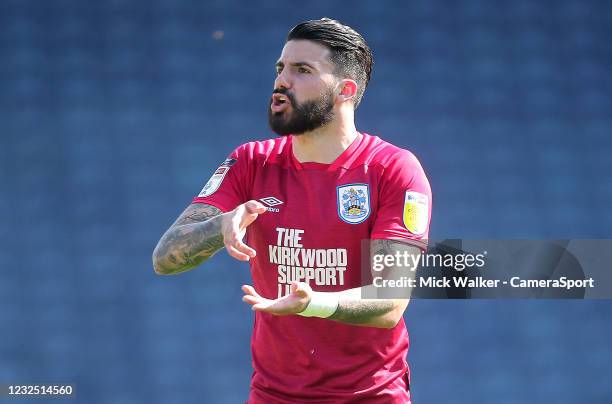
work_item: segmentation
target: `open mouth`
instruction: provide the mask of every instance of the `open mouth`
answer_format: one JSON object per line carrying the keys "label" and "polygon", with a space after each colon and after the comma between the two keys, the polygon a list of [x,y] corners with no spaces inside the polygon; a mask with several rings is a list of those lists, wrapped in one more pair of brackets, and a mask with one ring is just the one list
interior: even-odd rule
{"label": "open mouth", "polygon": [[271,106],[271,110],[276,113],[277,112],[281,112],[288,108],[290,105],[290,101],[287,96],[286,96],[282,94],[276,93],[272,95]]}

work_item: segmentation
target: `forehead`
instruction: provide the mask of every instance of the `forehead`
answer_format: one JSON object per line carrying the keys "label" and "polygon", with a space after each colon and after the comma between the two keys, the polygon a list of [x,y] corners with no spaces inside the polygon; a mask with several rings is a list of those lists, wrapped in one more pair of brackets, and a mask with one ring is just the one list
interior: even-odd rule
{"label": "forehead", "polygon": [[306,62],[321,70],[333,70],[333,66],[330,60],[330,50],[323,45],[313,41],[305,40],[290,40],[284,46],[280,57],[278,61],[286,64]]}

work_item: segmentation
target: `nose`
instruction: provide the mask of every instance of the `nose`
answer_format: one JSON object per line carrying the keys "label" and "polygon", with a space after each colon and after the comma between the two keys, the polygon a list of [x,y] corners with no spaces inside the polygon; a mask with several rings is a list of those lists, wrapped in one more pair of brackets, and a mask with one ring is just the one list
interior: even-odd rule
{"label": "nose", "polygon": [[289,76],[288,75],[287,70],[289,69],[283,69],[276,77],[275,81],[274,82],[274,88],[277,89],[283,88],[285,89],[289,89],[291,85]]}

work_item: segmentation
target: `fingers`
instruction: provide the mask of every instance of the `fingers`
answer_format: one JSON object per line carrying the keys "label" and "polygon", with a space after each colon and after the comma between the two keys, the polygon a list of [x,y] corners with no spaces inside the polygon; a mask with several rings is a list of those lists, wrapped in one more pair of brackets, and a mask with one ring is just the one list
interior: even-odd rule
{"label": "fingers", "polygon": [[245,302],[251,305],[253,310],[264,311],[269,308],[274,301],[261,297],[255,290],[252,286],[248,285],[243,285],[241,289],[245,294],[242,299]]}
{"label": "fingers", "polygon": [[224,220],[223,230],[224,236],[224,243],[229,255],[241,261],[248,261],[256,256],[256,251],[241,241],[245,233],[245,228],[253,222],[259,214],[266,212],[266,207],[256,200],[252,200],[241,205],[229,214]]}
{"label": "fingers", "polygon": [[248,261],[250,260],[250,256],[238,250],[238,249],[231,245],[227,244],[226,249],[229,255],[236,259],[240,260],[241,261]]}
{"label": "fingers", "polygon": [[256,291],[252,286],[248,285],[243,285],[241,289],[245,294],[256,297],[260,299],[262,299],[262,298]]}
{"label": "fingers", "polygon": [[227,250],[230,255],[235,258],[242,261],[248,261],[256,256],[256,251],[252,248],[242,242],[242,241],[235,232],[228,237],[224,239],[224,242]]}
{"label": "fingers", "polygon": [[239,251],[247,255],[253,259],[256,255],[256,251],[252,248],[241,241],[238,241],[234,247]]}
{"label": "fingers", "polygon": [[[278,316],[293,314],[297,313],[296,306],[294,299],[289,299],[286,295],[285,297],[272,300],[263,298],[259,301],[252,305],[252,310],[257,311],[266,312],[275,315],[280,315]],[[245,299],[245,301],[249,300],[252,299]]]}
{"label": "fingers", "polygon": [[307,303],[305,297],[298,294],[306,293],[309,289],[308,284],[295,282],[291,285],[292,293],[276,299],[270,299],[260,296],[252,286],[248,285],[243,285],[242,290],[245,294],[242,299],[246,303],[250,304],[253,311],[265,312],[279,316],[291,315],[303,311]]}
{"label": "fingers", "polygon": [[263,311],[270,312],[276,315],[274,307],[278,300],[273,300],[265,298],[259,295],[255,289],[250,285],[243,285],[241,289],[245,294],[242,299],[245,302],[252,306],[252,310],[257,311]]}
{"label": "fingers", "polygon": [[253,296],[245,295],[242,299],[243,301],[253,306],[254,305],[261,303],[261,300]]}
{"label": "fingers", "polygon": [[226,242],[226,249],[229,255],[241,261],[248,261],[256,256],[256,251],[242,242],[232,244]]}

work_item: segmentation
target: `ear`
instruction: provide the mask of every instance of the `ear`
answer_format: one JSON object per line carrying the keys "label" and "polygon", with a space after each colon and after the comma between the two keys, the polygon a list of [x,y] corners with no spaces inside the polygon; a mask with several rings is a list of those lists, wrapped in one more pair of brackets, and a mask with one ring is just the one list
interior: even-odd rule
{"label": "ear", "polygon": [[347,101],[352,99],[356,96],[358,87],[356,81],[349,79],[343,79],[340,83],[340,92],[339,97],[342,102]]}

